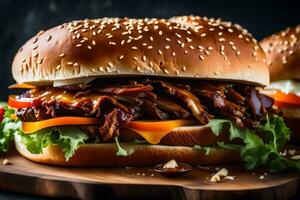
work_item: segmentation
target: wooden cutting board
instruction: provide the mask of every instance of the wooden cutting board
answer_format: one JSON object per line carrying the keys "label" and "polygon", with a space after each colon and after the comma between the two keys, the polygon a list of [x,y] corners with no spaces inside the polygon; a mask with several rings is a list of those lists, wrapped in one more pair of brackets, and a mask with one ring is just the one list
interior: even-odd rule
{"label": "wooden cutting board", "polygon": [[[11,154],[2,156],[1,160],[7,158],[11,164],[7,165],[0,165],[0,188],[18,192],[54,197],[67,197],[83,199],[96,199],[100,198],[109,199],[115,198],[138,199],[198,199],[239,199],[243,198],[252,199],[288,199],[295,196],[299,188],[299,181],[300,173],[294,172],[264,175],[265,171],[258,169],[255,173],[243,170],[242,166],[225,166],[229,171],[229,176],[235,176],[235,180],[223,180],[218,183],[214,183],[210,182],[211,175],[217,171],[216,167],[223,167],[221,166],[215,166],[207,168],[201,167],[194,167],[192,171],[182,177],[172,178],[165,177],[155,172],[150,168],[71,168],[42,165],[30,161],[13,152]],[[258,178],[263,175],[263,179]]]}

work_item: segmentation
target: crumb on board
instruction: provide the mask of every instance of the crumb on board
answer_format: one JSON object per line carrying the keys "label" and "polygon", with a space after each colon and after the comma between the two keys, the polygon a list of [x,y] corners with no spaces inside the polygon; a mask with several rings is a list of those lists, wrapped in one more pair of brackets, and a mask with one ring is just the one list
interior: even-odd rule
{"label": "crumb on board", "polygon": [[4,159],[2,163],[3,165],[7,165],[10,164],[8,159]]}
{"label": "crumb on board", "polygon": [[225,168],[223,168],[221,169],[211,177],[210,181],[216,183],[216,182],[220,182],[221,181],[221,177],[226,177],[228,174],[228,170]]}

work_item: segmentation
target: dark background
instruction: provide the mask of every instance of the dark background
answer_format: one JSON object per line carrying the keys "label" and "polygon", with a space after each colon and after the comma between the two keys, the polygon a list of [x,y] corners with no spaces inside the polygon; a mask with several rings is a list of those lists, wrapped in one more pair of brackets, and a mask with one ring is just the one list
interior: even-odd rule
{"label": "dark background", "polygon": [[11,64],[15,53],[21,45],[40,30],[48,28],[62,23],[68,21],[85,18],[95,18],[107,16],[118,17],[155,17],[159,18],[177,15],[196,15],[220,18],[238,23],[248,29],[258,39],[289,26],[300,24],[300,1],[296,0],[292,1],[286,0],[252,0],[247,1],[231,0],[225,0],[221,1],[213,0],[137,0],[130,1],[122,0],[21,0],[0,0],[0,96],[0,100],[6,100],[9,92],[7,86],[14,83],[11,74]]}
{"label": "dark background", "polygon": [[[68,21],[85,18],[95,18],[107,16],[116,17],[155,17],[159,18],[164,17],[170,17],[176,15],[196,15],[220,18],[238,23],[246,28],[259,40],[267,35],[280,30],[289,26],[293,26],[300,23],[300,0],[289,0],[250,0],[246,1],[232,0],[184,0],[135,0],[131,1],[121,0],[26,0],[0,0],[0,100],[6,100],[10,91],[7,89],[8,85],[13,84],[14,82],[11,75],[11,64],[15,53],[21,45],[40,30],[48,28],[62,23]],[[26,196],[0,191],[0,199],[39,199],[39,197]]]}

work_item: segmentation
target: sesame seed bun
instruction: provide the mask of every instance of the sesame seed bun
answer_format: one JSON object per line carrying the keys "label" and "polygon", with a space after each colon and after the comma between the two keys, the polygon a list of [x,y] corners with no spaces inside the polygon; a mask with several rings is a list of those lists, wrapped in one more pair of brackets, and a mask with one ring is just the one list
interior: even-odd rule
{"label": "sesame seed bun", "polygon": [[13,77],[19,83],[52,84],[56,81],[73,80],[81,80],[88,77],[125,76],[123,75],[192,78],[235,81],[257,85],[269,85],[269,73],[265,62],[265,56],[254,38],[242,27],[218,20],[196,17],[181,16],[169,19],[132,19],[108,18],[89,20],[75,21],[61,25],[39,33],[22,46],[15,57],[12,66]]}
{"label": "sesame seed bun", "polygon": [[299,41],[300,35],[300,25],[295,27],[286,29],[277,33],[271,35],[263,39],[260,43],[261,46],[265,52],[267,57],[267,64],[269,65],[270,73],[270,77],[271,81],[281,80],[286,79],[300,79],[300,45]]}

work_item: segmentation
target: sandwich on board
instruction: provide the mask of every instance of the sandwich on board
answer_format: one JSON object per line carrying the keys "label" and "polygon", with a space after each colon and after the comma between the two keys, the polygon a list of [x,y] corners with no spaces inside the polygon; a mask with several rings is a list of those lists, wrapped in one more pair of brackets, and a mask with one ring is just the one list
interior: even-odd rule
{"label": "sandwich on board", "polygon": [[275,99],[275,105],[280,108],[287,124],[291,129],[292,133],[291,138],[291,142],[296,144],[300,144],[300,128],[299,124],[300,120],[300,81],[299,83],[300,75],[300,45],[299,41],[300,35],[300,25],[292,28],[287,28],[287,29],[269,36],[263,39],[260,44],[265,52],[267,58],[267,62],[269,66],[271,83],[269,87],[268,86],[264,93]]}
{"label": "sandwich on board", "polygon": [[183,163],[206,165],[230,163],[243,161],[247,170],[267,164],[273,172],[291,168],[300,168],[299,163],[281,155],[290,134],[278,112],[273,106],[273,99],[263,94],[259,93],[258,89],[269,84],[269,72],[264,53],[250,33],[239,25],[212,19],[189,16],[182,16],[169,19],[148,19],[108,18],[70,22],[39,33],[22,46],[15,57],[12,66],[13,76],[17,83],[10,87],[28,89],[25,93],[10,97],[2,125],[2,134],[6,137],[5,143],[14,135],[17,150],[26,158],[41,163],[72,166],[151,166],[174,159]]}

